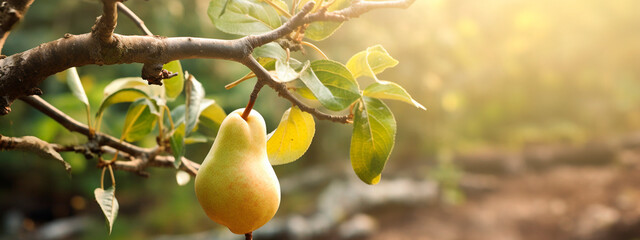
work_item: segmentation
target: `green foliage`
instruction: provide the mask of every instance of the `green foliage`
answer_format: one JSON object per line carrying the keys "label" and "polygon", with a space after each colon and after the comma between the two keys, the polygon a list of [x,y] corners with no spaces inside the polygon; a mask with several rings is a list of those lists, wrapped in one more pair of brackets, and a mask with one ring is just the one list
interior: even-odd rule
{"label": "green foliage", "polygon": [[376,75],[384,71],[385,69],[393,67],[397,65],[398,61],[390,56],[384,48],[380,45],[376,45],[368,48],[364,51],[359,52],[350,58],[346,65],[356,79],[361,76],[373,77],[373,78],[377,79]]}
{"label": "green foliage", "polygon": [[157,121],[159,113],[155,106],[149,99],[145,98],[139,98],[130,105],[125,119],[122,136],[120,137],[130,142],[137,141],[148,135],[154,128]]}
{"label": "green foliage", "polygon": [[219,30],[229,34],[246,35],[254,35],[270,31],[280,26],[281,22],[278,13],[268,4],[259,0],[233,0],[229,1],[221,0],[214,0],[209,3],[208,14],[214,24]]}
{"label": "green foliage", "polygon": [[178,125],[178,126],[171,135],[170,138],[170,145],[173,152],[173,155],[175,159],[173,163],[175,168],[178,168],[180,165],[185,152],[185,140],[184,142],[185,134],[185,123],[183,122]]}
{"label": "green foliage", "polygon": [[334,111],[344,110],[360,97],[359,88],[357,83],[347,68],[343,65],[335,61],[327,60],[318,60],[311,63],[312,73],[306,72],[301,76],[301,79],[318,100],[328,109]]}
{"label": "green foliage", "polygon": [[[315,22],[310,24],[305,33],[305,37],[312,40],[316,41],[320,41],[325,39],[332,35],[342,24],[342,22]],[[349,6],[353,0],[335,0],[327,9],[328,13],[329,12],[342,9]],[[307,2],[311,0],[306,0],[301,2],[300,6],[302,6]]]}
{"label": "green foliage", "polygon": [[184,80],[184,75],[180,61],[176,60],[163,65],[163,68],[169,71],[174,73],[178,73],[178,75],[168,79],[163,79],[163,84],[166,94],[167,100],[173,100],[180,95],[183,90],[184,84],[185,78]]}
{"label": "green foliage", "polygon": [[376,184],[380,181],[381,173],[388,159],[395,142],[396,127],[396,123],[392,113],[386,105],[378,99],[366,97],[362,97],[362,102],[357,105],[355,109],[355,115],[353,133],[351,141],[351,148],[350,155],[352,166],[360,179],[366,183],[371,184]]}

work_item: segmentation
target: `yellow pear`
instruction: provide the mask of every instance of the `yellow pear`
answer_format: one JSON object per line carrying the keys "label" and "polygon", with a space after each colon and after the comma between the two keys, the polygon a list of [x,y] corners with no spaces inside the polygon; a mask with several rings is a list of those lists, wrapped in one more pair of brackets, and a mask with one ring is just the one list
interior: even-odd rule
{"label": "yellow pear", "polygon": [[227,116],[223,121],[210,151],[203,162],[196,176],[195,183],[195,191],[198,200],[208,217],[214,221],[227,227],[235,234],[244,234],[252,232],[265,224],[275,215],[280,203],[280,186],[274,171],[268,160],[266,148],[266,126],[263,118],[257,111],[252,110],[246,120],[240,116],[245,109],[238,109]]}

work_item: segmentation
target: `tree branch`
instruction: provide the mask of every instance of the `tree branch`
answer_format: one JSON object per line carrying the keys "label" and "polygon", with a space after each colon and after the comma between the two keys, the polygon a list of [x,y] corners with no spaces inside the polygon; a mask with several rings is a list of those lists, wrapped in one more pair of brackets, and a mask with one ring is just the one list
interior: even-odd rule
{"label": "tree branch", "polygon": [[[15,99],[37,93],[36,88],[46,77],[71,67],[77,67],[90,64],[105,65],[132,63],[144,63],[141,76],[152,84],[161,84],[162,79],[173,75],[162,68],[162,64],[175,60],[195,58],[224,59],[243,63],[252,52],[254,48],[287,35],[299,27],[315,21],[343,21],[373,9],[391,7],[405,7],[416,0],[394,0],[378,2],[356,1],[350,7],[334,12],[323,10],[308,14],[313,7],[313,3],[306,4],[301,11],[280,27],[264,34],[232,40],[226,40],[184,37],[169,38],[157,36],[125,36],[112,33],[117,19],[116,7],[119,0],[103,0],[104,5],[103,14],[97,21],[90,34],[78,35],[66,34],[64,38],[43,44],[24,52],[15,54],[0,60],[0,116],[10,112],[10,106]],[[291,96],[284,87],[272,81],[267,81],[267,85],[275,89],[279,94],[308,112],[314,112]],[[328,119],[340,122],[347,122],[346,117],[332,118],[315,111],[319,119]]]}
{"label": "tree branch", "polygon": [[340,21],[338,22],[346,21],[351,18],[356,18],[363,14],[372,10],[384,8],[408,8],[416,0],[398,0],[376,1],[354,0],[351,6],[337,11],[327,12],[326,6],[320,9],[320,10],[314,13],[310,14],[305,17],[305,23],[309,23],[319,21]]}
{"label": "tree branch", "polygon": [[[51,144],[41,140],[40,146],[48,146],[56,152],[73,151],[88,156],[94,153],[106,153],[115,154],[116,151],[120,151],[118,155],[131,161],[116,161],[112,164],[115,169],[133,172],[143,175],[142,171],[148,166],[173,168],[174,157],[158,155],[158,148],[142,148],[119,140],[109,135],[93,132],[85,125],[71,118],[41,98],[36,96],[21,97],[23,101],[47,115],[70,131],[80,133],[87,136],[89,140],[86,144],[77,146],[62,146],[55,144]],[[200,165],[183,157],[182,162],[181,169],[195,176]],[[0,141],[0,149],[9,149],[3,148]],[[34,149],[25,149],[29,151]]]}
{"label": "tree branch", "polygon": [[102,0],[103,4],[103,14],[99,17],[97,19],[95,24],[92,28],[92,35],[100,41],[100,43],[109,45],[113,44],[115,40],[112,36],[115,29],[117,25],[117,3],[122,0]]}
{"label": "tree branch", "polygon": [[30,6],[34,0],[4,0],[0,2],[0,53],[10,32],[16,23],[21,20]]}
{"label": "tree branch", "polygon": [[252,56],[248,56],[242,63],[246,66],[257,76],[258,80],[263,82],[277,92],[279,96],[284,98],[288,100],[293,104],[299,107],[303,111],[307,112],[313,115],[317,118],[321,120],[329,120],[334,122],[345,123],[351,123],[352,117],[348,115],[344,116],[337,116],[323,113],[314,108],[310,107],[303,103],[291,94],[287,89],[285,85],[273,79],[272,77],[266,69],[258,63],[256,59]]}
{"label": "tree branch", "polygon": [[45,141],[33,136],[15,137],[8,137],[0,135],[0,150],[19,150],[29,152],[33,152],[37,154],[43,158],[52,159],[57,161],[63,165],[66,171],[70,173],[71,167],[69,163],[65,162],[58,152],[56,150],[54,146]]}
{"label": "tree branch", "polygon": [[134,155],[146,154],[149,155],[151,151],[126,142],[123,142],[116,138],[102,133],[96,133],[83,124],[70,117],[41,98],[37,96],[29,96],[21,98],[21,100],[40,111],[54,120],[70,131],[80,133],[95,141],[97,145],[94,147],[105,145],[110,146],[121,151]]}

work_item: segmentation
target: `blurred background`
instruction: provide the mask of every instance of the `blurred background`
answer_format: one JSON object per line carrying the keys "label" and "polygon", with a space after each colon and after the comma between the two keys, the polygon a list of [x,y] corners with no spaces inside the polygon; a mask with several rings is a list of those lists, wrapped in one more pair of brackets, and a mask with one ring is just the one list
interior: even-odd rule
{"label": "blurred background", "polygon": [[[354,54],[379,43],[401,63],[379,75],[380,79],[397,82],[429,110],[423,111],[405,103],[386,101],[398,121],[397,141],[379,184],[371,187],[357,180],[348,160],[351,126],[318,120],[315,138],[308,152],[295,163],[274,167],[282,183],[283,199],[276,218],[256,232],[255,239],[626,239],[640,239],[640,70],[640,2],[635,0],[602,1],[598,0],[418,0],[407,10],[378,10],[347,22],[330,39],[315,43],[331,58],[344,63]],[[100,172],[95,161],[71,152],[62,155],[73,167],[70,178],[56,162],[44,160],[32,153],[0,152],[0,239],[240,239],[206,218],[195,198],[192,181],[183,187],[176,184],[175,169],[148,169],[151,176],[147,180],[129,172],[115,172],[120,211],[110,236],[92,191],[100,185]],[[87,33],[102,10],[98,0],[77,1],[35,1],[25,18],[10,35],[2,53],[9,56],[65,35]],[[206,14],[209,0],[157,0],[127,2],[155,35],[236,38],[217,31]],[[227,112],[243,107],[254,84],[246,83],[227,91],[224,86],[249,72],[242,65],[218,60],[182,60],[182,66],[202,82],[209,98],[215,98]],[[7,136],[31,135],[60,144],[80,144],[87,138],[71,132],[18,100],[9,115],[0,118],[0,134]],[[77,68],[95,112],[102,98],[102,89],[113,79],[140,75],[141,64],[107,66],[88,66]],[[44,99],[81,122],[86,122],[83,104],[72,96],[63,78],[53,76],[43,82]],[[275,128],[289,103],[267,89],[261,92],[255,108],[264,115],[269,132]],[[127,104],[110,107],[103,122],[103,131],[119,137]],[[211,142],[188,146],[186,157],[201,163]],[[121,16],[116,32],[122,34],[141,34],[130,20]],[[156,143],[152,137],[137,143],[148,148]],[[308,58],[320,58],[308,49]]]}

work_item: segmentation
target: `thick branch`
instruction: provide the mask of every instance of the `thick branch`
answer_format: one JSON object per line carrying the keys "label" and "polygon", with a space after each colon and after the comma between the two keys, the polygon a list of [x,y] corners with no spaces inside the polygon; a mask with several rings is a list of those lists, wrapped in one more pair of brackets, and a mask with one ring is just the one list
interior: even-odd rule
{"label": "thick branch", "polygon": [[17,22],[21,20],[33,1],[34,0],[4,0],[0,2],[0,53],[2,49],[9,34],[11,30]]}
{"label": "thick branch", "polygon": [[293,104],[299,107],[303,111],[307,112],[313,115],[317,118],[321,120],[328,120],[341,123],[351,123],[351,116],[337,116],[324,113],[320,112],[316,109],[308,106],[293,96],[287,89],[285,85],[281,83],[274,80],[266,69],[259,64],[256,59],[249,55],[242,63],[250,69],[257,77],[259,82],[261,81],[276,91],[278,95],[288,100]]}

